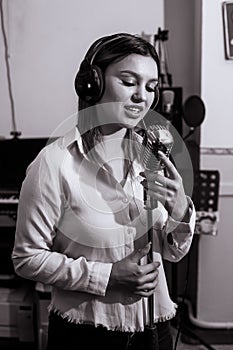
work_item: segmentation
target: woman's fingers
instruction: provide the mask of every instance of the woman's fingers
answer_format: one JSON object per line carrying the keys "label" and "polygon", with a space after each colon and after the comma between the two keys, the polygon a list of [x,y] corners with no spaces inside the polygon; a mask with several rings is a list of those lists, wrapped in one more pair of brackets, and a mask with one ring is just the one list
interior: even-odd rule
{"label": "woman's fingers", "polygon": [[159,272],[158,267],[160,266],[160,262],[153,262],[153,263],[142,265],[141,268],[143,270],[142,275],[138,280],[138,282],[136,286],[135,291],[136,294],[141,293],[147,293],[151,291],[151,290],[155,290],[155,289],[157,285],[158,276]]}
{"label": "woman's fingers", "polygon": [[159,151],[158,150],[158,154],[161,161],[163,163],[170,178],[176,178],[179,173],[178,173],[176,168],[172,162],[170,160],[163,152]]}
{"label": "woman's fingers", "polygon": [[158,284],[158,270],[153,280],[154,281],[144,283],[136,288],[135,293],[135,294],[147,297],[148,296],[153,294],[156,289],[156,288]]}

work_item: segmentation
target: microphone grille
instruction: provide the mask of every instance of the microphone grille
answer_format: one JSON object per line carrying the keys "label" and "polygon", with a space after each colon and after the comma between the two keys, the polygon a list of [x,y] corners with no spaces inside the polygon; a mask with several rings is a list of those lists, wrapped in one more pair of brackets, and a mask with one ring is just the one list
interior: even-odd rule
{"label": "microphone grille", "polygon": [[161,125],[151,125],[147,130],[144,136],[141,147],[141,162],[143,166],[146,170],[154,171],[159,171],[163,169],[165,165],[161,161],[158,155],[158,151],[162,151],[167,157],[169,157],[173,144],[173,137],[170,132],[165,126]]}
{"label": "microphone grille", "polygon": [[162,98],[163,104],[173,104],[174,102],[174,100],[175,94],[173,90],[163,90],[162,93]]}

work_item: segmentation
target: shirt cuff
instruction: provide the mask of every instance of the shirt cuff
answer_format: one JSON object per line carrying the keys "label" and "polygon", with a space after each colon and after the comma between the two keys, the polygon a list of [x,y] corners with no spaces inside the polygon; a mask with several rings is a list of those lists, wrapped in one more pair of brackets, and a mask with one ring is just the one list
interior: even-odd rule
{"label": "shirt cuff", "polygon": [[188,208],[182,219],[178,221],[178,220],[173,219],[172,216],[168,216],[167,225],[167,232],[173,231],[177,227],[183,224],[183,225],[188,224],[192,224],[195,220],[196,214],[194,206],[192,201],[187,195],[188,207]]}
{"label": "shirt cuff", "polygon": [[91,262],[87,263],[91,265],[92,265],[87,288],[89,293],[95,294],[98,295],[103,296],[105,295],[109,280],[112,268],[112,263]]}
{"label": "shirt cuff", "polygon": [[183,244],[186,245],[188,239],[192,237],[194,232],[195,225],[196,215],[195,209],[192,200],[188,197],[187,197],[189,205],[184,221],[177,221],[172,218],[173,217],[168,217],[166,228],[168,242],[169,244],[174,246],[175,247],[181,247]]}

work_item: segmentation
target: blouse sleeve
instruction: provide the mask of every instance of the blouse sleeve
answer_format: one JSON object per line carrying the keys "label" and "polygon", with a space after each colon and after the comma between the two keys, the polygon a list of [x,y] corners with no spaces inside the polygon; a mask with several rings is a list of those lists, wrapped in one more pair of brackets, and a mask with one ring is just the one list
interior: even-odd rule
{"label": "blouse sleeve", "polygon": [[163,258],[170,261],[178,261],[182,259],[188,252],[190,248],[192,242],[194,231],[195,226],[196,212],[193,204],[191,198],[187,197],[189,204],[188,212],[187,212],[185,221],[180,221],[182,222],[175,221],[172,217],[168,217],[168,218],[164,226],[162,231],[163,239]]}
{"label": "blouse sleeve", "polygon": [[62,216],[64,205],[64,197],[60,180],[58,154],[52,160],[46,156],[46,149],[44,149],[29,167],[21,189],[18,208],[15,241],[12,254],[12,258],[15,270],[18,275],[24,278],[72,291],[83,291],[101,296],[105,295],[112,267],[112,263],[107,263],[88,261],[83,257],[75,259],[66,256],[65,254],[53,251],[53,241],[56,235],[56,228]]}

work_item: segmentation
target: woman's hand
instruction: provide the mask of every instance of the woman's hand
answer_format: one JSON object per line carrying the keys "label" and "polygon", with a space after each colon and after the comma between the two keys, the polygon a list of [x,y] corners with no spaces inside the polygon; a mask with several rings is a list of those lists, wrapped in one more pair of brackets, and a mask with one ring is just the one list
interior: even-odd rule
{"label": "woman's hand", "polygon": [[151,172],[147,171],[141,175],[145,177],[145,180],[143,180],[142,184],[145,188],[148,194],[153,198],[161,202],[164,206],[168,213],[174,220],[181,221],[183,218],[188,208],[188,203],[184,189],[182,179],[180,175],[173,164],[163,152],[159,151],[158,152],[161,160],[165,166],[167,177],[164,176],[155,172]]}
{"label": "woman's hand", "polygon": [[158,268],[161,262],[154,262],[147,264],[143,265],[139,265],[139,262],[142,257],[147,255],[150,249],[151,244],[149,243],[142,249],[136,250],[126,257],[120,261],[114,263],[112,269],[109,282],[109,289],[119,288],[126,288],[127,291],[140,296],[144,297],[148,297],[153,294],[156,288],[157,284],[158,272]]}

